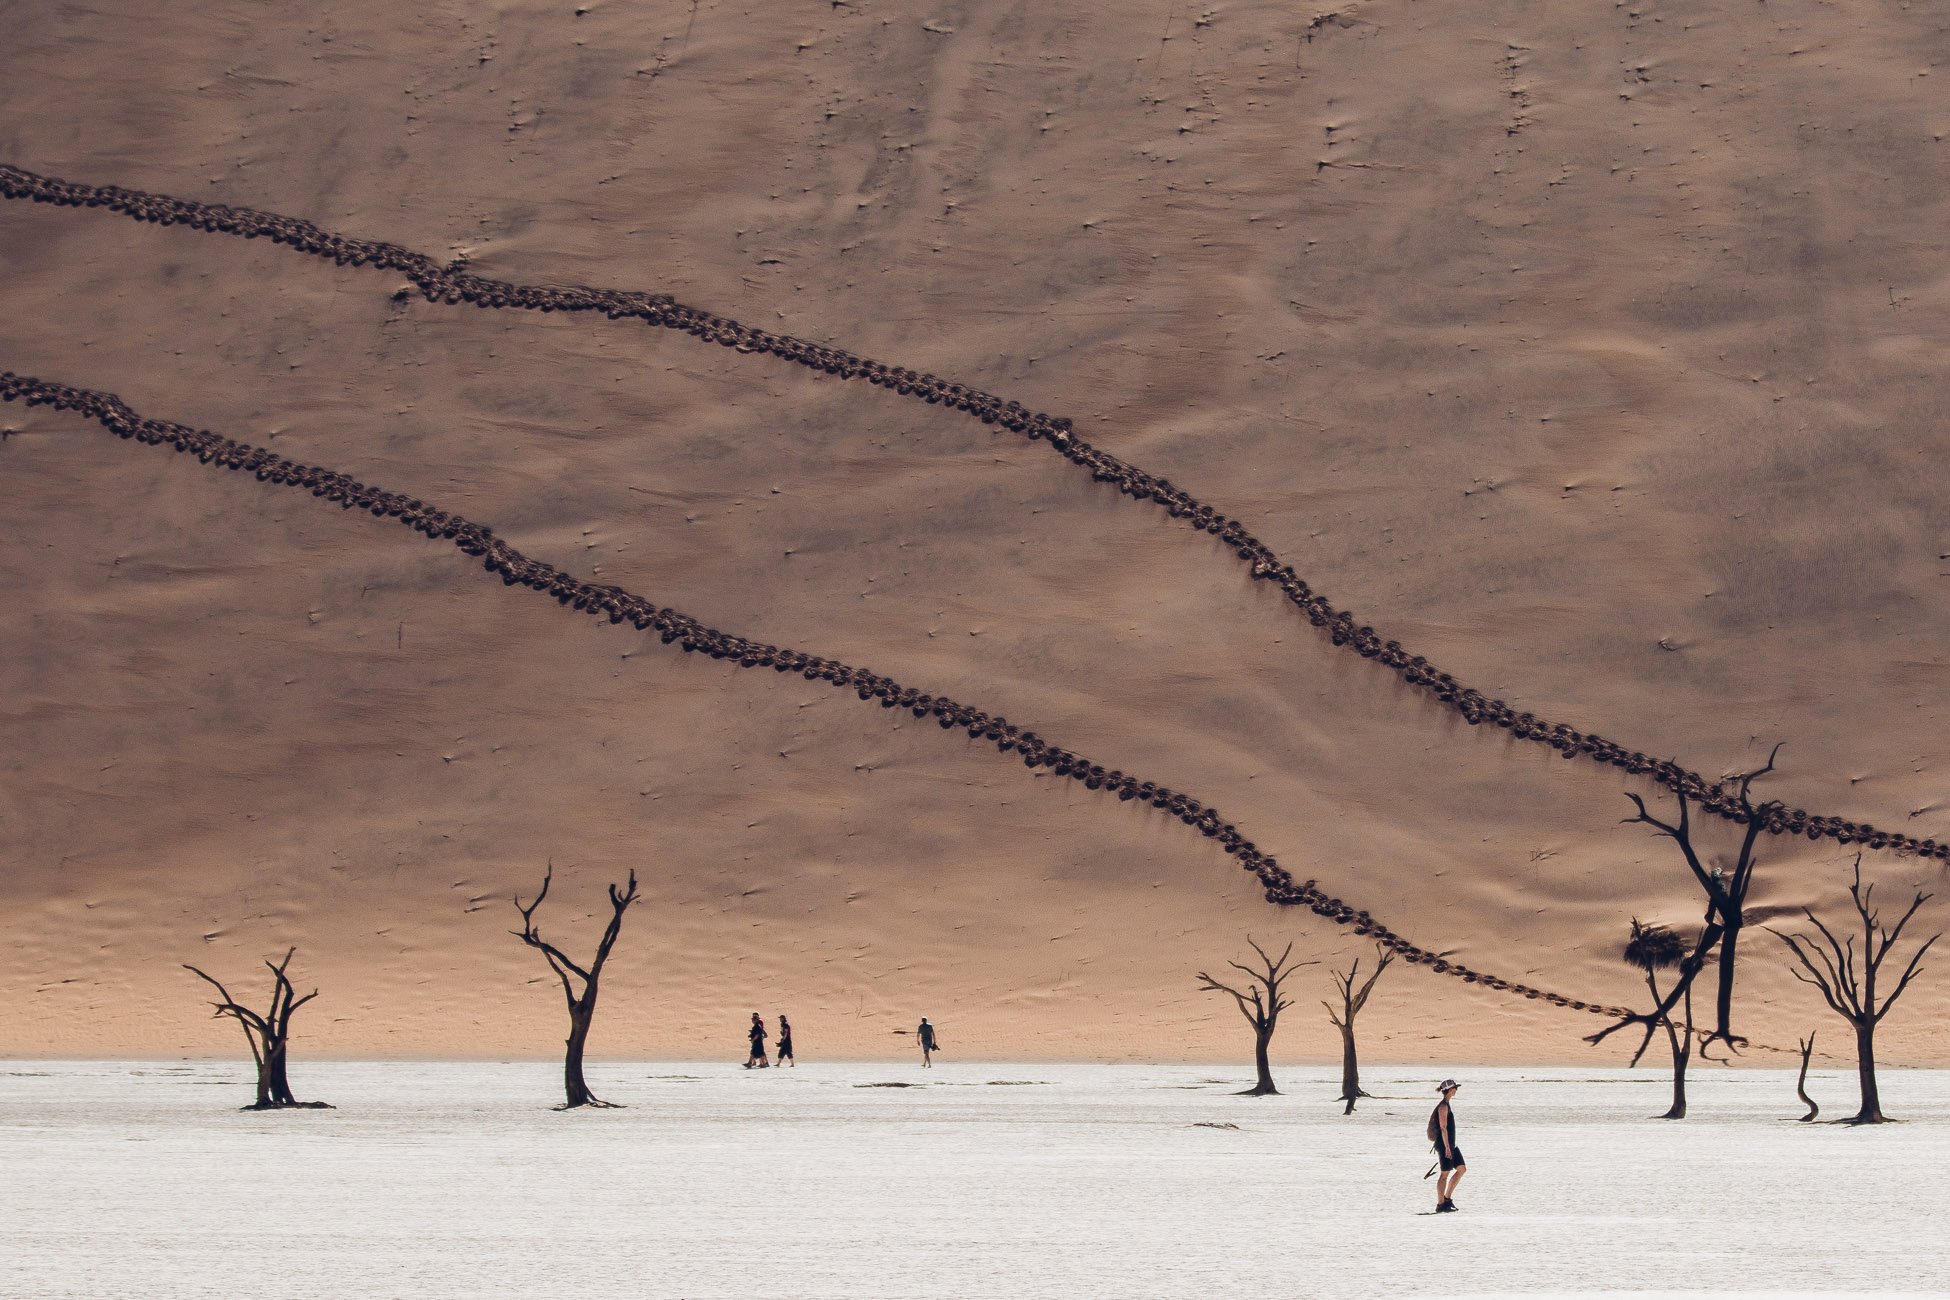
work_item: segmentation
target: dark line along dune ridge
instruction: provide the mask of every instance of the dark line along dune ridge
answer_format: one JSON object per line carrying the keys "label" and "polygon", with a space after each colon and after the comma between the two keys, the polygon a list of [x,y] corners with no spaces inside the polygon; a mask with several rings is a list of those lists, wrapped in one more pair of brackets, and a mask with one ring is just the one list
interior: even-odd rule
{"label": "dark line along dune ridge", "polygon": [[[77,184],[0,163],[0,196],[65,206],[105,208],[143,221],[253,238],[261,237],[345,265],[378,267],[402,273],[431,302],[549,311],[601,311],[611,319],[634,318],[748,352],[764,352],[841,378],[858,378],[934,404],[945,404],[1027,437],[1048,442],[1058,453],[1133,500],[1150,501],[1231,547],[1256,580],[1272,581],[1316,628],[1326,629],[1334,644],[1386,665],[1401,681],[1459,714],[1472,726],[1489,722],[1521,740],[1550,746],[1567,759],[1582,757],[1641,776],[1691,799],[1707,813],[1745,825],[1746,817],[1723,783],[1591,733],[1513,709],[1458,680],[1332,605],[1245,527],[1166,480],[1147,473],[1074,435],[1071,420],[1030,411],[1020,404],[937,376],[868,360],[797,338],[764,331],[677,302],[670,295],[572,286],[523,285],[475,276],[397,245],[341,236],[301,219],[246,208],[206,204],[116,187]],[[1950,844],[1770,803],[1763,808],[1766,831],[1950,860]]]}
{"label": "dark line along dune ridge", "polygon": [[45,382],[0,371],[0,399],[84,414],[121,438],[194,455],[200,462],[253,473],[258,480],[307,489],[316,497],[392,519],[431,538],[447,540],[509,584],[530,587],[582,612],[659,633],[663,642],[750,668],[766,667],[854,689],[862,701],[877,699],[884,708],[907,708],[917,717],[933,716],[943,730],[960,729],[1005,753],[1018,752],[1028,768],[1044,767],[1093,789],[1114,791],[1121,801],[1143,800],[1210,838],[1260,880],[1270,903],[1307,908],[1392,950],[1408,962],[1499,991],[1608,1017],[1629,1018],[1629,1009],[1596,1004],[1478,972],[1413,944],[1364,911],[1322,892],[1312,880],[1300,883],[1212,808],[1183,793],[1091,762],[1001,718],[944,697],[927,694],[861,668],[723,632],[615,586],[586,582],[526,556],[482,526],[419,501],[207,431],[143,418],[114,395]]}

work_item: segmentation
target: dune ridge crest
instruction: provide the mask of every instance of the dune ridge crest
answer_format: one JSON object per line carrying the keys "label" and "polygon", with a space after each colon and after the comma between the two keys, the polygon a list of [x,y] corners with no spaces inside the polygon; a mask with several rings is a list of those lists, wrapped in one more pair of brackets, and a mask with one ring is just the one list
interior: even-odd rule
{"label": "dune ridge crest", "polygon": [[[1049,446],[1132,500],[1149,501],[1230,546],[1255,580],[1270,581],[1335,645],[1387,666],[1400,681],[1475,725],[1491,724],[1524,741],[1549,746],[1566,759],[1583,758],[1639,776],[1679,794],[1713,816],[1746,826],[1748,818],[1723,781],[1712,781],[1672,760],[1658,760],[1597,734],[1520,711],[1465,684],[1331,604],[1241,524],[1159,476],[1151,475],[1074,435],[1071,420],[1032,411],[1017,402],[930,374],[876,362],[788,335],[772,333],[681,303],[666,294],[571,286],[526,285],[480,277],[397,245],[339,235],[302,219],[248,208],[209,204],[115,187],[69,182],[0,162],[0,196],[68,207],[105,208],[137,220],[272,241],[344,265],[399,271],[430,302],[545,311],[601,311],[610,319],[635,318],[744,352],[765,353],[841,378],[858,378],[934,404],[945,404]],[[1950,844],[1775,803],[1760,807],[1764,831],[1950,861]]]}

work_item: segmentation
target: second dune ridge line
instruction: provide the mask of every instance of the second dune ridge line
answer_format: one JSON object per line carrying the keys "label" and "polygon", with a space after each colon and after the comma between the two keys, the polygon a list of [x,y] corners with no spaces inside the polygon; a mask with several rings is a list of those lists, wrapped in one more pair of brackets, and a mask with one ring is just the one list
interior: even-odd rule
{"label": "second dune ridge line", "polygon": [[1028,768],[1046,767],[1091,789],[1115,792],[1121,801],[1143,800],[1211,839],[1261,881],[1268,902],[1303,907],[1398,954],[1407,962],[1495,990],[1607,1017],[1629,1018],[1629,1009],[1593,1003],[1486,974],[1428,951],[1395,933],[1371,915],[1321,891],[1313,880],[1299,882],[1215,810],[1181,792],[1094,763],[1012,723],[945,697],[930,695],[867,670],[727,633],[616,586],[586,582],[518,551],[487,528],[423,502],[205,430],[143,418],[114,395],[52,383],[0,371],[0,399],[79,413],[126,440],[171,448],[207,464],[253,474],[258,480],[305,489],[324,500],[396,521],[430,538],[448,540],[510,586],[527,586],[579,611],[657,633],[664,643],[750,668],[766,667],[854,689],[860,699],[934,718],[943,730],[959,729],[1004,753],[1017,752]]}
{"label": "second dune ridge line", "polygon": [[[340,264],[390,269],[406,276],[429,302],[534,310],[602,312],[611,319],[633,318],[746,352],[764,352],[840,378],[858,378],[934,404],[944,404],[1049,446],[1134,501],[1150,501],[1231,547],[1255,580],[1270,581],[1336,645],[1383,664],[1407,685],[1475,725],[1495,725],[1520,740],[1549,746],[1566,759],[1582,758],[1617,768],[1683,795],[1714,816],[1746,825],[1747,817],[1725,786],[1670,760],[1658,760],[1602,736],[1520,711],[1467,685],[1332,605],[1241,524],[1160,477],[1149,474],[1074,435],[1070,419],[1031,411],[1019,403],[926,373],[893,367],[787,335],[774,334],[677,302],[671,295],[573,286],[524,285],[476,276],[400,246],[338,235],[302,219],[240,207],[207,204],[144,192],[64,181],[0,162],[0,196],[71,207],[105,208],[137,220],[272,241]],[[1762,809],[1765,831],[1950,860],[1950,844],[1770,803]]]}

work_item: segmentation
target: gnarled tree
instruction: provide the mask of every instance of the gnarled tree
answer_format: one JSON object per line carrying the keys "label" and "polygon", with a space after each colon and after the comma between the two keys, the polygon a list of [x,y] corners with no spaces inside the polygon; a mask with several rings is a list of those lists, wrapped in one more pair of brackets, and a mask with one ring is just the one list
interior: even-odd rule
{"label": "gnarled tree", "polygon": [[1358,956],[1346,974],[1335,972],[1331,974],[1338,994],[1339,1006],[1323,1001],[1330,1020],[1341,1032],[1343,1049],[1341,1098],[1345,1103],[1344,1115],[1353,1113],[1358,1098],[1369,1096],[1360,1086],[1355,1030],[1356,1017],[1365,1006],[1375,983],[1394,957],[1394,953],[1378,945],[1375,967],[1357,991],[1354,986],[1361,964]]}
{"label": "gnarled tree", "polygon": [[[1646,925],[1633,918],[1630,938],[1623,951],[1624,961],[1643,972],[1655,1007],[1663,1001],[1657,982],[1657,972],[1682,967],[1691,948],[1682,937],[1661,925]],[[1659,1019],[1668,1036],[1673,1063],[1671,1107],[1661,1118],[1682,1119],[1687,1113],[1685,1085],[1694,1032],[1694,1023],[1691,992],[1688,985],[1683,996],[1683,1026],[1676,1025],[1672,1014],[1662,1014]]]}
{"label": "gnarled tree", "polygon": [[1731,1014],[1738,940],[1745,921],[1744,905],[1754,877],[1757,842],[1783,806],[1776,800],[1755,805],[1750,794],[1754,781],[1773,770],[1778,743],[1763,767],[1727,777],[1709,796],[1710,804],[1730,811],[1746,828],[1733,867],[1707,866],[1693,842],[1689,798],[1682,790],[1673,792],[1678,804],[1677,820],[1669,822],[1653,816],[1641,796],[1626,793],[1639,812],[1625,824],[1645,824],[1674,841],[1707,900],[1706,922],[1691,954],[1681,960],[1674,985],[1648,1014],[1629,1016],[1586,1038],[1595,1045],[1629,1024],[1644,1027],[1644,1037],[1630,1060],[1638,1063],[1661,1024],[1668,1020],[1674,1007],[1689,994],[1693,980],[1717,948],[1720,969],[1715,1007],[1715,1026],[1704,1042],[1723,1041],[1734,1050],[1748,1041],[1731,1030]]}
{"label": "gnarled tree", "polygon": [[1246,975],[1251,985],[1246,993],[1219,981],[1202,971],[1198,973],[1201,989],[1226,993],[1234,999],[1242,1014],[1254,1028],[1257,1078],[1255,1086],[1241,1095],[1275,1095],[1278,1091],[1271,1077],[1268,1052],[1280,1012],[1292,1004],[1280,994],[1281,984],[1293,971],[1316,962],[1289,962],[1293,945],[1289,943],[1279,959],[1274,959],[1248,935],[1248,941],[1260,958],[1261,968],[1249,967],[1235,961],[1227,964]]}
{"label": "gnarled tree", "polygon": [[317,990],[299,997],[287,973],[296,951],[293,946],[279,962],[264,961],[275,981],[268,1008],[261,1013],[236,1001],[221,982],[191,964],[184,967],[216,989],[221,999],[213,1003],[216,1017],[233,1017],[241,1026],[250,1045],[256,1068],[256,1100],[242,1109],[329,1108],[326,1102],[301,1103],[294,1098],[288,1078],[288,1046],[292,1020],[297,1010],[317,996]]}
{"label": "gnarled tree", "polygon": [[570,1031],[566,1043],[564,1074],[566,1101],[560,1109],[615,1106],[594,1096],[585,1081],[583,1068],[585,1048],[598,998],[601,975],[618,938],[625,911],[637,898],[638,886],[636,874],[632,868],[625,888],[610,883],[607,890],[613,914],[598,944],[595,957],[586,968],[568,957],[559,947],[541,937],[534,924],[534,915],[546,898],[552,881],[552,866],[550,862],[542,886],[532,904],[522,905],[517,894],[513,900],[523,919],[523,930],[511,932],[542,953],[563,987],[570,1020]]}
{"label": "gnarled tree", "polygon": [[1817,987],[1830,1007],[1855,1029],[1861,1104],[1856,1115],[1843,1122],[1850,1124],[1882,1123],[1886,1120],[1880,1105],[1873,1046],[1874,1031],[1919,971],[1923,956],[1942,935],[1935,934],[1915,949],[1895,987],[1879,1000],[1878,983],[1881,967],[1909,921],[1931,895],[1918,892],[1894,927],[1883,927],[1879,912],[1872,907],[1873,885],[1863,889],[1858,853],[1850,892],[1862,931],[1862,950],[1858,958],[1853,934],[1841,941],[1811,909],[1803,908],[1804,914],[1819,933],[1820,941],[1803,933],[1789,934],[1766,927],[1787,946],[1799,965],[1790,968],[1797,979]]}

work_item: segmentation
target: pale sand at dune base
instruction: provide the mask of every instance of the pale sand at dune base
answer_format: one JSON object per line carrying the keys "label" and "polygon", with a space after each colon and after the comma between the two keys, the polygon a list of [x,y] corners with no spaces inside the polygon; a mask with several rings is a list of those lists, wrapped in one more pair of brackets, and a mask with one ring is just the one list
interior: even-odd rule
{"label": "pale sand at dune base", "polygon": [[[660,292],[763,329],[941,376],[1071,420],[1078,436],[1234,518],[1339,607],[1490,696],[1716,778],[1784,748],[1760,795],[1938,844],[1946,838],[1947,429],[1950,24],[1927,6],[1564,3],[1094,6],[557,2],[158,6],[110,3],[0,12],[0,161],[45,175],[286,214],[502,280]],[[929,1014],[955,1060],[1238,1061],[1251,1045],[1232,1005],[1195,987],[1254,937],[1312,958],[1274,1047],[1278,1064],[1336,1060],[1326,972],[1372,950],[1345,926],[1264,901],[1261,882],[1185,822],[818,680],[715,662],[503,584],[445,542],[111,434],[74,414],[6,405],[0,423],[0,1047],[20,1056],[203,1056],[241,1049],[182,962],[255,991],[263,959],[298,945],[298,1057],[549,1057],[563,1034],[559,992],[508,930],[552,859],[557,885],[540,925],[575,951],[594,941],[605,885],[635,867],[645,884],[606,979],[593,1050],[609,1058],[739,1059],[749,1012],[787,1013],[820,1060],[885,1058]],[[886,388],[623,320],[425,302],[396,274],[102,210],[0,202],[0,369],[117,395],[143,416],[205,428],[477,520],[533,559],[743,636],[882,673],[1209,804],[1287,871],[1448,962],[1604,1006],[1645,998],[1619,953],[1632,917],[1695,930],[1703,904],[1669,844],[1621,820],[1645,780],[1479,726],[1330,639],[1226,545],[1015,432]],[[1621,1064],[1630,1047],[1577,1041],[1606,1022],[1398,964],[1361,1020],[1370,1061]],[[1855,845],[1783,835],[1763,839],[1735,1019],[1762,1066],[1818,1027],[1823,1071],[1851,1067],[1844,1032],[1759,926],[1841,909]],[[1950,978],[1928,969],[1878,1037],[1889,1065],[1949,1065]],[[1863,863],[1886,903],[1944,884],[1939,861],[1871,849]],[[1739,830],[1702,818],[1701,846],[1724,858]]]}

